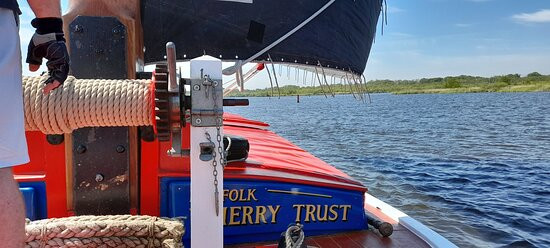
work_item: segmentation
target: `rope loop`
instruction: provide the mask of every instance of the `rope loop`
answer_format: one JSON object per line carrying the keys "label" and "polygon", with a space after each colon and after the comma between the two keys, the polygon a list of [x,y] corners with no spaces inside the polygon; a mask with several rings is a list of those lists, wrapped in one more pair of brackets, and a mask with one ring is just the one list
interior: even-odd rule
{"label": "rope loop", "polygon": [[26,247],[46,248],[53,247],[154,247],[182,248],[182,239],[184,232],[183,222],[179,219],[160,218],[152,216],[113,215],[111,216],[76,216],[64,218],[40,220],[27,223],[26,228]]}
{"label": "rope loop", "polygon": [[153,248],[154,231],[155,223],[157,219],[157,217],[153,217],[155,218],[152,218],[148,225],[148,248]]}
{"label": "rope loop", "polygon": [[40,234],[41,234],[40,245],[41,248],[44,248],[46,245],[47,240],[46,237],[47,223],[42,226]]}
{"label": "rope loop", "polygon": [[[286,248],[300,248],[302,245],[305,239],[305,235],[303,231],[303,225],[299,223],[297,223],[297,224],[289,226],[285,233],[285,238]],[[297,235],[297,238],[293,238],[296,237]]]}

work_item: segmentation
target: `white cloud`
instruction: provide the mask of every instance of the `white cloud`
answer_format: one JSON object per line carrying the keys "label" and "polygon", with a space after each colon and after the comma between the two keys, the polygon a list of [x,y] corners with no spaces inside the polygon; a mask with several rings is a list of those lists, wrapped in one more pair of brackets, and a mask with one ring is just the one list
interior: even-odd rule
{"label": "white cloud", "polygon": [[454,25],[457,27],[464,28],[465,28],[473,26],[473,24],[469,23],[458,23]]}
{"label": "white cloud", "polygon": [[388,13],[398,13],[405,12],[405,10],[397,7],[389,6],[388,7]]}
{"label": "white cloud", "polygon": [[414,35],[408,33],[398,32],[390,32],[388,35],[399,37],[408,38],[414,37]]}
{"label": "white cloud", "polygon": [[514,15],[511,17],[517,21],[525,23],[550,23],[550,9],[542,9],[538,11],[531,13],[523,13]]}
{"label": "white cloud", "polygon": [[440,77],[456,75],[470,75],[487,76],[502,75],[514,73],[526,74],[535,71],[545,74],[550,74],[550,60],[547,59],[550,55],[550,50],[541,52],[537,54],[532,53],[522,54],[483,55],[457,56],[450,57],[429,55],[413,50],[407,51],[397,51],[390,53],[380,53],[375,49],[368,62],[365,73],[368,79],[417,79],[427,77]]}

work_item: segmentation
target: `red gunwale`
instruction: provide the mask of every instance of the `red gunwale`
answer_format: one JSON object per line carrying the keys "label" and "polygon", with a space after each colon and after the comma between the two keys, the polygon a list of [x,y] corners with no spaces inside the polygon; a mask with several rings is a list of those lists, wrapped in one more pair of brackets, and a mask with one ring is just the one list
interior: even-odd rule
{"label": "red gunwale", "polygon": [[[224,178],[231,179],[257,180],[301,184],[362,192],[366,192],[367,188],[343,172],[337,169],[267,129],[269,125],[262,122],[246,119],[240,116],[226,113],[224,117],[224,133],[246,137],[250,144],[249,157],[247,161],[230,163],[226,166]],[[21,182],[46,182],[48,218],[61,217],[69,215],[67,204],[67,180],[65,154],[65,144],[57,145],[51,145],[47,143],[45,135],[38,132],[26,132],[31,163],[14,168],[15,178]],[[141,141],[140,158],[140,213],[159,216],[160,212],[159,208],[160,192],[159,185],[161,177],[189,177],[189,158],[172,158],[165,155],[169,145],[168,143],[150,142]],[[189,137],[190,129],[188,125],[183,131],[184,136]],[[184,139],[184,149],[188,149],[190,144],[188,139]]]}
{"label": "red gunwale", "polygon": [[[363,185],[346,174],[314,156],[297,146],[267,129],[269,125],[262,122],[246,119],[237,115],[224,113],[224,133],[247,138],[250,144],[249,158],[242,162],[232,162],[227,165],[224,171],[224,178],[231,179],[266,180],[311,185],[366,192],[367,190]],[[159,146],[142,143],[142,168],[151,164],[159,164],[158,174],[149,168],[145,170],[162,177],[190,177],[189,162],[188,158],[178,159],[165,157],[161,151],[168,149],[166,144],[160,143],[160,153],[154,148]],[[158,182],[158,178],[153,180],[150,175],[145,175],[151,183],[154,181]],[[149,182],[142,182],[143,185]]]}
{"label": "red gunwale", "polygon": [[225,178],[266,180],[275,181],[297,183],[365,192],[368,191],[366,187],[348,175],[323,161],[285,139],[268,130],[269,125],[265,123],[244,118],[238,115],[225,113],[224,116],[224,132],[228,134],[240,136],[247,138],[250,144],[249,158],[243,162],[234,162],[229,164],[225,169]]}
{"label": "red gunwale", "polygon": [[[262,122],[246,119],[240,116],[233,114],[224,113],[224,133],[245,137],[248,139],[250,144],[249,158],[243,162],[233,162],[228,164],[224,171],[224,179],[258,180],[291,183],[356,191],[363,193],[367,191],[366,187],[346,174],[314,156],[283,138],[268,130],[269,125]],[[160,211],[158,203],[159,197],[159,186],[160,178],[167,177],[190,177],[189,158],[170,158],[165,155],[165,151],[169,148],[167,143],[160,143],[156,142],[142,142],[141,153],[141,214],[159,215]],[[184,136],[189,134],[188,125],[184,130]],[[188,147],[189,143],[184,145]]]}

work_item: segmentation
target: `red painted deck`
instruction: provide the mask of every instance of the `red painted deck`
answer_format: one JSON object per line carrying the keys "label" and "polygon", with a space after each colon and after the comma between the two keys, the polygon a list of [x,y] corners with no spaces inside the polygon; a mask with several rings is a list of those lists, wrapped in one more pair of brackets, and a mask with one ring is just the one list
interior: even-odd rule
{"label": "red painted deck", "polygon": [[[386,238],[381,236],[377,231],[369,230],[353,232],[348,232],[339,234],[316,236],[308,237],[306,232],[306,243],[308,247],[325,248],[361,248],[365,247],[388,248],[396,247],[419,248],[430,247],[428,244],[400,225],[394,225],[394,232],[391,236]],[[277,242],[265,242],[263,243],[242,244],[238,245],[226,246],[228,248],[277,248]]]}
{"label": "red painted deck", "polygon": [[359,182],[340,170],[332,166],[285,139],[266,129],[269,125],[262,122],[250,120],[234,114],[224,113],[224,133],[245,137],[249,141],[250,145],[249,158],[243,162],[234,162],[229,164],[225,167],[224,178],[231,178],[269,180],[296,183],[344,189],[364,192],[368,190]]}

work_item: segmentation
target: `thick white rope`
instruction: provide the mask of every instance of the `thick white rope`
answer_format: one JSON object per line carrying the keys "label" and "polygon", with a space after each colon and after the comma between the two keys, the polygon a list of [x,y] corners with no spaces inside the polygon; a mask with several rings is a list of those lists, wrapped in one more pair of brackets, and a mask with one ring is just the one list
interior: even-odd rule
{"label": "thick white rope", "polygon": [[153,108],[150,80],[116,80],[94,79],[77,79],[71,76],[65,82],[63,86],[44,96],[43,91],[45,77],[23,77],[25,127],[26,131],[40,131],[46,134],[55,134],[70,133],[77,128],[88,127],[131,126],[148,126],[153,124],[152,115]]}
{"label": "thick white rope", "polygon": [[184,227],[182,221],[178,219],[161,218],[150,216],[114,215],[110,216],[79,216],[56,219],[57,218],[34,221],[26,223],[26,248],[52,247],[141,247],[139,248],[152,247],[177,248],[182,247],[181,239],[184,233]]}

